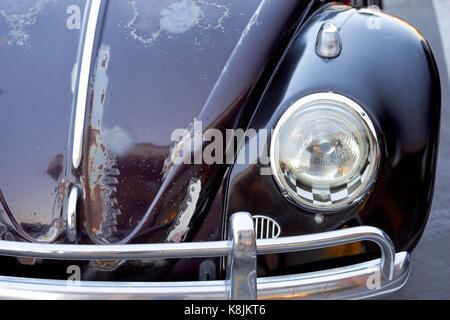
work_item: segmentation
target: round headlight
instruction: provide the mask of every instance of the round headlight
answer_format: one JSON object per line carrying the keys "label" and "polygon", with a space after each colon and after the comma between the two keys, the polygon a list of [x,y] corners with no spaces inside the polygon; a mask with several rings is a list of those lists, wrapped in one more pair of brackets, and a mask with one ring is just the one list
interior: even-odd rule
{"label": "round headlight", "polygon": [[373,182],[378,167],[379,149],[375,129],[366,112],[354,101],[341,95],[333,93],[320,93],[307,96],[297,101],[287,109],[277,124],[271,140],[270,153],[272,171],[276,180],[284,195],[299,205],[318,210],[337,210],[349,206],[366,193]]}

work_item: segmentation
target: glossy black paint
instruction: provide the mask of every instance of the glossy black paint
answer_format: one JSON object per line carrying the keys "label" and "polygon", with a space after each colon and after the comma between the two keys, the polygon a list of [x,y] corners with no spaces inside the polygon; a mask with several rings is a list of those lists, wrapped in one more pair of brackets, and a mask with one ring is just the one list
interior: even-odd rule
{"label": "glossy black paint", "polygon": [[[412,250],[419,239],[424,228],[432,201],[438,143],[440,116],[440,81],[434,58],[426,41],[415,28],[397,18],[383,14],[379,16],[381,28],[377,30],[367,28],[367,20],[377,16],[344,6],[331,5],[318,11],[303,28],[276,72],[259,105],[255,116],[248,127],[256,129],[271,129],[287,108],[300,97],[313,93],[331,91],[350,97],[366,110],[376,127],[381,148],[380,168],[372,191],[358,205],[347,210],[325,216],[324,222],[320,225],[314,222],[315,211],[308,212],[284,199],[271,176],[260,176],[261,165],[234,165],[230,179],[227,212],[228,216],[237,211],[247,211],[272,217],[281,225],[283,236],[313,233],[358,225],[370,225],[380,228],[389,234],[395,245],[397,251]],[[269,257],[270,265],[266,270],[278,270],[297,263],[363,253],[369,251],[364,244],[357,244],[288,257]],[[342,52],[339,57],[329,60],[320,59],[315,52],[316,37],[321,24],[328,20],[338,26],[342,41]]]}
{"label": "glossy black paint", "polygon": [[[75,110],[74,93],[70,91],[71,70],[58,69],[57,83],[48,88],[49,93],[56,91],[66,94],[62,131],[55,131],[54,127],[48,126],[48,134],[52,138],[61,137],[65,155],[60,164],[65,193],[61,195],[61,208],[56,213],[43,209],[32,227],[42,224],[47,228],[53,216],[60,222],[57,241],[65,242],[63,217],[66,213],[66,190],[76,184],[82,191],[82,197],[79,201],[78,243],[105,243],[152,242],[202,240],[220,240],[222,235],[222,200],[218,206],[214,199],[219,197],[226,166],[201,164],[195,165],[165,166],[173,146],[170,135],[175,129],[188,128],[195,119],[203,121],[203,129],[214,128],[223,130],[236,127],[242,115],[253,113],[254,105],[246,104],[249,96],[281,42],[291,32],[309,1],[237,0],[211,1],[186,1],[166,0],[157,2],[137,1],[103,1],[96,36],[90,76],[90,86],[84,131],[84,144],[82,164],[78,170],[72,167],[72,139]],[[66,38],[67,3],[58,1],[56,13],[43,6],[37,17],[59,14],[60,19],[54,21],[64,32],[58,34],[56,26],[54,39],[72,53],[67,59],[71,68],[75,62],[81,63],[82,44],[79,31],[73,31],[74,37]],[[194,178],[201,182],[201,189],[192,220],[182,234],[170,235],[189,199],[189,185]],[[121,270],[128,268],[127,276],[145,273],[148,280],[163,277],[172,264],[164,262],[157,267],[152,264],[138,262],[119,266]],[[33,153],[27,148],[23,155],[19,151],[24,147],[2,139],[1,144],[18,164],[25,159],[33,163]],[[97,262],[85,265],[83,274],[89,279],[103,277],[98,270],[109,270],[119,268],[118,263]],[[2,188],[7,202],[13,204],[8,193],[15,192],[15,196],[32,200],[37,191],[23,192],[11,189],[12,184],[3,178]],[[10,3],[7,9],[15,12],[48,2],[40,0],[29,0],[21,4]],[[51,109],[33,119],[25,118],[33,131],[33,121],[54,122]],[[35,241],[20,235],[20,220],[17,226],[6,223],[9,231],[20,241]],[[42,184],[41,167],[33,166],[33,182],[37,185]],[[51,138],[35,134],[35,138],[50,148],[55,147]],[[49,34],[44,24],[32,26],[35,32],[47,38]],[[51,206],[53,193],[38,200],[37,205]],[[14,68],[15,58],[11,55],[3,57],[1,63]],[[80,29],[84,32],[87,24],[87,9],[79,5],[84,18]],[[216,217],[214,223],[193,223],[207,220],[209,210]],[[10,164],[1,163],[2,170],[18,173]],[[5,77],[0,85],[6,95],[9,91]],[[20,217],[22,213],[11,206],[11,216]],[[17,98],[8,103],[15,107],[21,103]],[[120,269],[116,273],[105,277],[122,277]],[[23,48],[12,47],[7,49],[22,53]],[[30,200],[26,209],[31,211],[35,203]],[[37,99],[34,94],[22,97],[30,100]],[[36,42],[30,42],[30,50],[35,50]],[[26,186],[28,177],[20,176]],[[41,39],[43,48],[48,43]],[[67,77],[68,86],[61,78]],[[179,21],[179,12],[185,20]]]}
{"label": "glossy black paint", "polygon": [[[0,6],[0,186],[1,193],[0,222],[7,226],[12,237],[29,241],[49,242],[56,241],[65,230],[61,217],[67,188],[66,165],[68,158],[68,150],[67,146],[71,116],[72,84],[72,73],[76,60],[80,30],[67,28],[66,20],[69,16],[66,11],[69,4],[65,1],[1,1]],[[85,0],[76,0],[69,3],[84,10]]]}
{"label": "glossy black paint", "polygon": [[[1,220],[17,241],[65,242],[63,217],[66,212],[68,186],[77,185],[83,191],[78,221],[79,243],[133,243],[221,240],[226,234],[226,221],[231,213],[243,210],[272,217],[281,225],[282,236],[304,234],[363,224],[378,226],[390,235],[398,250],[411,250],[418,240],[425,224],[432,197],[439,125],[440,93],[438,73],[429,47],[417,31],[398,19],[382,15],[382,30],[369,30],[365,22],[370,16],[344,6],[329,6],[313,15],[294,38],[290,38],[306,16],[305,8],[316,10],[320,2],[287,0],[222,1],[161,1],[155,8],[146,0],[104,2],[95,44],[85,128],[85,145],[81,169],[71,167],[71,140],[74,111],[71,73],[80,48],[80,31],[66,29],[66,3],[29,0],[7,8],[14,12],[43,3],[26,49],[8,42],[9,33],[0,31],[0,108],[9,117],[0,117],[0,180]],[[322,225],[315,224],[312,213],[303,211],[283,199],[271,176],[260,176],[260,165],[208,165],[204,164],[165,166],[172,144],[170,136],[174,129],[188,127],[195,118],[203,122],[203,129],[272,128],[285,109],[298,98],[309,93],[330,90],[349,96],[360,103],[369,113],[376,125],[383,152],[378,179],[372,194],[357,208],[327,217]],[[197,279],[201,259],[179,261],[112,263],[103,262],[81,263],[83,279],[120,280]],[[364,243],[300,255],[268,256],[260,260],[260,273],[277,273],[284,268],[322,259],[360,254],[371,250]],[[314,49],[316,32],[324,20],[340,24],[344,50],[337,59],[326,61],[316,57]],[[66,262],[54,262],[20,267],[10,258],[2,258],[1,271],[30,277],[61,273],[64,279]],[[162,13],[181,4],[188,4],[192,14],[198,14],[197,7],[207,13],[205,20],[192,20],[187,30],[161,26]],[[189,199],[189,187],[192,180],[201,182],[201,189],[193,217],[185,233],[172,239],[170,235]],[[53,222],[56,235],[50,238],[46,233]],[[101,114],[100,135],[94,120]],[[106,150],[103,158],[90,150]],[[120,145],[108,141],[112,137],[121,141]],[[84,11],[85,2],[74,1]],[[6,30],[12,26],[0,19]],[[220,264],[217,258],[213,262],[219,271]],[[89,180],[99,189],[89,187]],[[18,223],[11,223],[12,215]]]}
{"label": "glossy black paint", "polygon": [[[232,0],[218,4],[214,2],[164,1],[156,7],[145,1],[137,1],[133,7],[131,20],[127,13],[128,3],[110,1],[105,9],[101,33],[96,40],[98,51],[97,61],[91,73],[90,116],[85,125],[85,145],[82,168],[74,173],[74,180],[85,192],[81,215],[81,241],[100,243],[178,242],[189,239],[191,226],[178,231],[177,224],[190,197],[190,185],[194,181],[200,186],[193,219],[205,213],[219,187],[226,167],[218,164],[195,163],[175,165],[171,154],[178,146],[170,138],[175,129],[191,128],[195,121],[202,121],[202,129],[215,128],[223,131],[236,127],[242,113],[252,113],[252,106],[246,104],[250,93],[281,38],[290,28],[304,3],[291,0],[280,3],[273,1],[250,1],[244,3]],[[206,17],[200,20],[188,20],[182,25],[166,24],[162,17],[168,17],[180,6],[187,6],[183,10],[193,15],[200,9]],[[128,146],[118,151],[107,141],[115,129],[128,140]],[[95,72],[105,73],[109,81],[100,81]],[[96,126],[96,113],[101,115],[101,129]],[[117,22],[126,20],[130,25],[127,29]],[[220,239],[220,232],[210,236],[210,240]]]}

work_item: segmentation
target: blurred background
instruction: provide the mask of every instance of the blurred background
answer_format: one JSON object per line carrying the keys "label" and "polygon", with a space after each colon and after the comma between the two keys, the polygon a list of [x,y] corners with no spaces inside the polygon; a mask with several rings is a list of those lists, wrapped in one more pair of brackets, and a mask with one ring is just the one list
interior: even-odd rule
{"label": "blurred background", "polygon": [[436,184],[433,202],[428,223],[422,238],[412,255],[412,268],[410,278],[405,287],[387,298],[394,299],[450,299],[450,91],[449,87],[450,41],[450,0],[384,0],[384,11],[394,15],[408,22],[418,29],[427,39],[434,53],[439,69],[441,78],[442,98],[441,131]]}

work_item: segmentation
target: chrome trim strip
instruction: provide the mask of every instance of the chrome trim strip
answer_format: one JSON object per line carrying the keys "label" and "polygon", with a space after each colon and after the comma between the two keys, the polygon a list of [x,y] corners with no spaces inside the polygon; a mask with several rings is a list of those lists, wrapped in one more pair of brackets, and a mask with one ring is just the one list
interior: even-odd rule
{"label": "chrome trim strip", "polygon": [[1,240],[0,243],[0,255],[18,257],[32,257],[44,259],[61,260],[135,260],[153,258],[181,258],[210,257],[227,256],[229,251],[230,245],[228,241],[181,243],[164,243],[142,244],[106,245],[83,245],[45,244],[14,242]]}
{"label": "chrome trim strip", "polygon": [[77,232],[77,224],[76,226],[77,218],[77,202],[79,198],[79,191],[78,187],[74,186],[73,185],[71,189],[70,190],[67,208],[66,227],[66,232],[68,240],[71,244],[76,242]]}
{"label": "chrome trim strip", "polygon": [[245,212],[240,212],[232,215],[230,219],[230,224],[229,239],[232,243],[229,256],[227,260],[227,298],[234,300],[248,300],[257,298],[257,293],[256,280],[257,276],[256,271],[256,244],[253,220],[250,214]]}
{"label": "chrome trim strip", "polygon": [[[69,300],[84,299],[94,300],[111,299],[219,299],[227,299],[226,281],[167,282],[154,283],[136,282],[98,282],[82,281],[74,283],[70,281],[8,277],[0,276],[0,299],[31,299],[48,300],[65,299]],[[379,286],[372,289],[367,288],[367,282],[379,269],[380,259],[373,260],[359,264],[323,271],[287,276],[263,278],[257,279],[258,299],[359,299],[372,297],[395,291],[403,287],[408,278],[410,270],[409,254],[405,252],[395,254],[395,269],[393,281],[386,281],[382,279]]]}
{"label": "chrome trim strip", "polygon": [[374,297],[401,289],[408,280],[410,272],[410,260],[408,252],[400,252],[395,255],[394,272],[392,280],[389,281],[379,276],[379,283],[375,284],[371,281],[379,275],[380,259],[349,266],[328,270],[294,275],[264,278],[258,279],[258,296],[262,299],[360,299]]}
{"label": "chrome trim strip", "polygon": [[362,241],[370,241],[375,243],[380,247],[381,253],[381,269],[385,278],[392,279],[394,266],[393,264],[395,253],[394,247],[388,236],[381,230],[377,228],[368,226],[362,226],[358,227],[350,228],[345,229],[320,233],[289,237],[257,240],[257,254],[283,253],[307,250],[311,250],[355,242]]}
{"label": "chrome trim strip", "polygon": [[90,3],[88,22],[84,42],[80,72],[78,80],[78,86],[76,108],[73,140],[72,161],[73,166],[76,170],[79,166],[82,158],[83,140],[84,125],[87,100],[91,65],[94,47],[94,43],[97,26],[102,0],[92,0]]}

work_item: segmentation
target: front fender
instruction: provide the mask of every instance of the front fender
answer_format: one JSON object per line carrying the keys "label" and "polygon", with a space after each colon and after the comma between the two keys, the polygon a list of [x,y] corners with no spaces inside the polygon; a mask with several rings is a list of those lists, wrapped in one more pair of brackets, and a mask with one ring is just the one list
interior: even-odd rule
{"label": "front fender", "polygon": [[[365,109],[374,123],[380,143],[381,159],[375,185],[371,193],[352,209],[325,216],[322,224],[315,223],[315,212],[306,210],[292,204],[282,196],[271,175],[261,175],[261,169],[268,166],[261,161],[253,164],[236,164],[231,171],[227,204],[227,214],[242,211],[265,215],[277,221],[281,227],[281,236],[299,235],[343,228],[356,225],[370,225],[384,230],[394,242],[397,251],[412,250],[423,232],[431,205],[435,176],[438,145],[441,96],[439,75],[433,55],[427,41],[414,27],[393,16],[367,9],[356,9],[348,6],[332,4],[323,7],[313,14],[297,35],[277,69],[267,87],[249,127],[255,129],[272,129],[285,110],[298,99],[309,94],[320,92],[335,92],[351,98]],[[342,42],[342,50],[339,56],[333,59],[322,59],[316,53],[315,47],[318,31],[324,22],[331,22],[338,27]],[[320,259],[363,253],[367,251],[363,246],[318,253]],[[282,261],[278,259],[271,269],[281,268]],[[239,152],[246,152],[245,145]]]}

